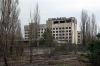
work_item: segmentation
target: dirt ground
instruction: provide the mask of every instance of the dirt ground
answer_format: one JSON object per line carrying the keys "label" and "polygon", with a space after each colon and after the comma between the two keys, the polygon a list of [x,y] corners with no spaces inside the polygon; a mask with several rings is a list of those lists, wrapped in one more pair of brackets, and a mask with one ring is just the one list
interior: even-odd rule
{"label": "dirt ground", "polygon": [[[45,56],[37,55],[39,56],[33,56],[32,63],[29,63],[29,58],[27,57],[22,60],[18,61],[9,61],[10,66],[85,66],[87,65],[79,61],[82,57],[80,55],[76,54],[69,54],[67,55],[57,55],[53,56],[50,58],[49,58]],[[0,66],[3,66],[4,65],[3,61],[0,61]]]}

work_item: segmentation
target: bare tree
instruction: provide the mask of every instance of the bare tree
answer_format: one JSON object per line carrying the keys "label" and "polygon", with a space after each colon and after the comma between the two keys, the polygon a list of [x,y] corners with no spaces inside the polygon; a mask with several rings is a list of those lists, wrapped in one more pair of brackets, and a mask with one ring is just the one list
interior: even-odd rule
{"label": "bare tree", "polygon": [[82,10],[81,17],[81,26],[82,38],[82,43],[85,48],[86,42],[85,44],[86,40],[85,42],[86,35],[85,33],[86,31],[86,24],[88,20],[88,15],[86,10]]}
{"label": "bare tree", "polygon": [[81,26],[82,38],[82,43],[84,47],[91,41],[96,39],[97,29],[97,25],[95,20],[95,16],[96,15],[92,14],[92,18],[90,20],[90,16],[89,18],[86,10],[82,10],[81,19],[81,24],[80,28]]}
{"label": "bare tree", "polygon": [[14,32],[15,28],[16,30],[15,25],[18,21],[18,17],[19,13],[18,9],[17,5],[18,7],[18,0],[0,0],[0,33],[1,31],[0,36],[1,36],[0,43],[1,41],[0,46],[2,46],[2,51],[4,51],[0,53],[4,59],[5,65],[8,66],[7,59],[7,58],[9,55],[9,51],[12,39],[12,37],[15,37],[13,36]]}
{"label": "bare tree", "polygon": [[40,14],[38,4],[37,2],[35,9],[34,10],[33,16],[31,12],[30,13],[30,17],[29,30],[29,36],[30,50],[30,63],[32,63],[32,45],[33,47],[32,43],[33,44],[37,46],[39,44],[38,41],[38,33],[40,20]]}
{"label": "bare tree", "polygon": [[95,20],[95,16],[96,15],[92,14],[91,25],[92,30],[91,28],[91,34],[92,40],[96,40],[95,39],[97,32],[97,25]]}
{"label": "bare tree", "polygon": [[34,42],[38,45],[39,44],[38,41],[38,33],[40,21],[40,13],[38,3],[37,3],[35,8],[33,17],[33,21],[35,25],[34,26],[34,38],[36,41]]}
{"label": "bare tree", "polygon": [[16,46],[16,56],[18,56],[18,57],[22,55],[23,51],[23,48],[22,37],[21,27],[20,20],[17,24],[16,30],[15,33],[15,43],[17,43]]}

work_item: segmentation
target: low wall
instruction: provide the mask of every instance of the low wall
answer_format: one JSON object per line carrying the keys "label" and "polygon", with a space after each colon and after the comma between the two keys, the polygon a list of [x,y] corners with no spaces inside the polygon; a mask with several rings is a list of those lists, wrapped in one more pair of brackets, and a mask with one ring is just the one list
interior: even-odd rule
{"label": "low wall", "polygon": [[[55,49],[53,47],[49,48],[51,47],[32,47],[32,55],[36,55],[41,54],[49,53],[53,50]],[[24,55],[30,55],[30,48],[24,48]]]}

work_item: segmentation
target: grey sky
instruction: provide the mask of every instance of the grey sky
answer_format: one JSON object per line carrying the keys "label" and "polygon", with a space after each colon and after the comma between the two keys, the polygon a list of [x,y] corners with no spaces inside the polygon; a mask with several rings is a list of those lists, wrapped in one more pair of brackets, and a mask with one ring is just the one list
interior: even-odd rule
{"label": "grey sky", "polygon": [[89,16],[93,15],[91,14],[94,13],[96,17],[96,21],[100,28],[100,0],[19,0],[19,6],[21,11],[20,13],[20,17],[19,17],[21,21],[22,28],[22,32],[24,29],[24,25],[28,25],[29,21],[28,22],[30,13],[30,6],[33,13],[36,4],[38,1],[38,3],[40,10],[40,14],[41,18],[40,22],[41,24],[45,24],[47,19],[49,18],[64,17],[68,17],[66,18],[71,17],[76,17],[78,23],[77,27],[79,31],[79,22],[81,21],[80,18],[82,9],[84,9],[88,11]]}

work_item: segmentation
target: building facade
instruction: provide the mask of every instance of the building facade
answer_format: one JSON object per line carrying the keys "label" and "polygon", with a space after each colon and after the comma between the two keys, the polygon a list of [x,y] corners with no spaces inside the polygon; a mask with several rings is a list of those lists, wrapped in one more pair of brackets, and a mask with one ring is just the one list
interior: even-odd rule
{"label": "building facade", "polygon": [[[65,18],[67,17],[63,17],[59,18],[48,18],[48,20],[46,20],[46,24],[40,24],[39,27],[37,34],[38,32],[38,38],[42,38],[41,37],[44,32],[46,28],[50,28],[52,32],[52,34],[55,38],[55,40],[59,43],[72,43],[73,45],[73,43],[77,44],[78,40],[79,36],[78,38],[77,25],[77,21],[75,17]],[[29,26],[27,25],[24,26],[25,36],[24,35],[26,41],[27,40],[29,39]]]}

